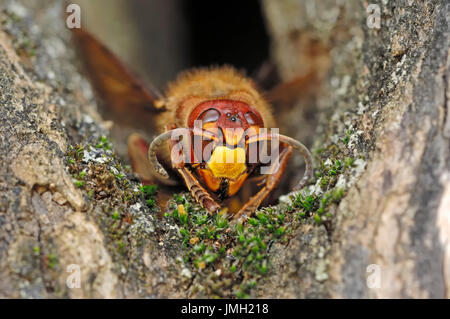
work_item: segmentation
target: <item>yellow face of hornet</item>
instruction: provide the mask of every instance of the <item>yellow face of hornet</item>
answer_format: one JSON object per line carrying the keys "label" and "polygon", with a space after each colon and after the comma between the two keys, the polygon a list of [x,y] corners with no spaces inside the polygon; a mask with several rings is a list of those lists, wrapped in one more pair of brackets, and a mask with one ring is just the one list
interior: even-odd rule
{"label": "yellow face of hornet", "polygon": [[226,178],[231,180],[235,180],[243,173],[244,173],[247,167],[245,163],[246,163],[246,156],[244,148],[240,147],[232,149],[225,146],[217,146],[212,153],[211,157],[207,163],[207,166],[211,171],[214,177],[219,178]]}

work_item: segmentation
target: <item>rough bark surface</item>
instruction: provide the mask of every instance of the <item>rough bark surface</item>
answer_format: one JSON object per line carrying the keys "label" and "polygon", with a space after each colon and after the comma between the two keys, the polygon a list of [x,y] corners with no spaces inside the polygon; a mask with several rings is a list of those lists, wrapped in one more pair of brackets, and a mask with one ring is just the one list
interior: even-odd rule
{"label": "rough bark surface", "polygon": [[[323,83],[322,94],[315,99],[321,116],[314,146],[321,147],[351,129],[349,146],[364,162],[362,175],[354,182],[357,173],[346,177],[343,183],[350,183],[348,191],[336,210],[336,222],[332,231],[322,237],[317,229],[306,231],[300,228],[296,240],[291,240],[289,249],[279,248],[280,264],[276,266],[270,284],[261,286],[260,296],[287,297],[307,297],[322,296],[356,298],[368,297],[381,298],[441,298],[450,296],[449,257],[450,214],[449,197],[450,141],[449,98],[449,5],[444,1],[383,1],[379,4],[381,9],[381,29],[368,28],[366,24],[368,2],[354,1],[267,1],[263,3],[274,42],[274,56],[286,78],[292,77],[292,73],[305,67],[297,52],[308,49],[308,42],[303,39],[308,34],[310,42],[319,41],[330,48],[331,67]],[[377,265],[381,279],[378,287],[370,289],[367,283],[376,268],[367,268],[372,264]],[[327,269],[326,280],[319,286],[313,276],[321,266]]]}
{"label": "rough bark surface", "polygon": [[[0,54],[0,124],[0,297],[29,298],[62,297],[85,298],[184,297],[183,289],[175,288],[179,276],[168,277],[174,261],[163,245],[159,245],[159,238],[154,231],[156,223],[146,207],[136,199],[132,204],[123,202],[120,186],[108,172],[119,166],[109,150],[90,164],[98,179],[95,183],[104,185],[102,194],[94,193],[94,201],[74,185],[74,179],[69,173],[66,153],[69,147],[78,143],[95,145],[106,132],[104,124],[96,112],[92,94],[88,81],[78,73],[75,53],[62,18],[63,7],[60,1],[8,1],[1,7]],[[119,220],[111,224],[112,208],[132,213],[135,222],[132,226]],[[80,288],[70,289],[66,283],[70,275],[80,269]],[[125,176],[131,190],[139,184]],[[84,159],[97,155],[81,152]]]}
{"label": "rough bark surface", "polygon": [[[348,169],[335,168],[326,191],[345,190],[328,208],[324,223],[304,221],[292,230],[288,241],[275,242],[267,247],[271,266],[252,291],[251,296],[281,298],[340,297],[359,298],[450,297],[450,201],[449,30],[448,25],[449,7],[444,0],[410,1],[381,1],[381,29],[369,29],[366,24],[366,3],[355,1],[264,0],[263,6],[273,43],[273,57],[284,79],[309,71],[304,60],[312,55],[307,49],[318,43],[329,49],[328,55],[313,63],[320,69],[322,84],[313,98],[297,103],[285,117],[287,128],[304,127],[291,134],[313,145],[317,167],[330,170],[340,155],[349,158]],[[233,284],[213,281],[225,271],[220,267],[210,273],[194,272],[182,260],[185,248],[181,245],[179,227],[158,218],[138,193],[139,184],[135,177],[121,165],[102,136],[107,135],[108,126],[97,113],[90,85],[77,68],[78,62],[61,15],[63,11],[61,2],[21,0],[0,3],[0,298],[26,298],[69,297],[73,298],[194,297],[231,296],[217,292]],[[80,288],[69,288],[70,274],[70,265],[80,266]],[[316,197],[323,193],[323,174],[307,190]],[[373,270],[379,270],[381,280],[378,287],[370,289]],[[89,178],[84,182],[74,173],[80,166]],[[245,274],[225,280],[242,281]],[[284,196],[282,203],[292,200]],[[74,153],[78,160],[72,163]]]}

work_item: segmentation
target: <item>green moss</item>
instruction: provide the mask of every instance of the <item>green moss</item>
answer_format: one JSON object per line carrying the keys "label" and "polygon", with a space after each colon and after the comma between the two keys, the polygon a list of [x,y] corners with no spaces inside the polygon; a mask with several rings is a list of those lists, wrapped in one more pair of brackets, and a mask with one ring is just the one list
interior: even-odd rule
{"label": "green moss", "polygon": [[[286,214],[270,208],[259,211],[244,223],[230,224],[227,218],[219,214],[209,215],[200,206],[189,204],[193,201],[189,194],[177,194],[171,204],[172,210],[164,215],[168,222],[178,224],[180,231],[181,242],[186,248],[186,253],[182,259],[191,272],[209,273],[221,268],[223,280],[229,284],[231,282],[230,290],[235,291],[235,296],[248,296],[259,278],[267,273],[270,265],[268,251],[270,242],[285,242],[288,233],[292,233],[292,229],[287,226],[293,224],[295,214]],[[181,204],[186,209],[186,219],[181,221],[178,210]],[[212,288],[217,284],[212,283],[203,288],[210,289],[217,295],[217,291]],[[244,275],[244,280],[232,277],[237,273]],[[227,295],[219,293],[219,297],[231,297]],[[242,284],[233,288],[236,281]],[[235,278],[230,281],[225,280],[231,277]],[[218,278],[214,280],[222,280]]]}
{"label": "green moss", "polygon": [[212,251],[207,250],[203,256],[202,260],[206,262],[207,264],[214,263],[217,259],[219,255],[216,253],[210,252]]}
{"label": "green moss", "polygon": [[116,210],[115,210],[112,215],[111,218],[114,220],[118,220],[120,216],[119,212]]}
{"label": "green moss", "polygon": [[321,187],[326,187],[329,183],[329,177],[327,176],[325,176],[321,178],[320,183]]}
{"label": "green moss", "polygon": [[345,160],[345,164],[343,165],[347,168],[348,168],[352,167],[354,163],[354,159],[349,157],[346,157]]}
{"label": "green moss", "polygon": [[[158,188],[157,185],[141,185],[140,188],[141,195],[147,206],[151,208],[155,208],[156,206],[156,196],[158,192]],[[129,194],[130,197],[133,194]]]}
{"label": "green moss", "polygon": [[249,224],[253,226],[258,226],[259,223],[257,219],[251,218],[249,218],[248,221]]}
{"label": "green moss", "polygon": [[119,174],[115,174],[115,177],[120,180],[123,179],[124,175],[120,173]]}
{"label": "green moss", "polygon": [[263,225],[267,225],[268,223],[268,219],[265,214],[261,212],[257,212],[256,215],[259,220],[262,224]]}
{"label": "green moss", "polygon": [[316,206],[317,201],[317,197],[314,195],[305,195],[301,192],[299,192],[295,198],[293,202],[294,207],[299,208],[301,208],[308,212],[310,212],[314,210]]}
{"label": "green moss", "polygon": [[346,145],[348,145],[349,142],[351,137],[351,134],[353,134],[353,131],[351,130],[347,130],[344,137],[340,139],[342,140],[342,142]]}
{"label": "green moss", "polygon": [[344,189],[334,189],[331,194],[331,196],[333,200],[335,203],[339,202],[342,198],[344,194]]}
{"label": "green moss", "polygon": [[152,207],[153,207],[157,204],[156,203],[155,199],[151,198],[149,199],[147,199],[146,202],[147,206]]}
{"label": "green moss", "polygon": [[328,174],[331,175],[337,175],[341,169],[342,168],[342,164],[340,160],[338,159],[337,158],[334,162],[334,165],[329,169]]}
{"label": "green moss", "polygon": [[321,224],[322,223],[322,219],[320,215],[319,214],[315,214],[314,216],[314,220],[317,224]]}
{"label": "green moss", "polygon": [[81,188],[85,185],[85,182],[84,181],[76,180],[75,179],[74,183],[76,187]]}
{"label": "green moss", "polygon": [[185,202],[185,201],[184,197],[178,194],[174,194],[173,197],[175,201],[177,204],[181,204]]}
{"label": "green moss", "polygon": [[142,185],[140,188],[140,190],[144,197],[144,198],[148,199],[147,198],[157,195],[158,190],[158,186],[156,185]]}
{"label": "green moss", "polygon": [[200,226],[206,223],[208,219],[209,218],[208,213],[198,213],[193,215],[193,221],[196,225]]}
{"label": "green moss", "polygon": [[216,219],[216,227],[219,229],[223,229],[227,228],[228,224],[228,220],[225,218],[219,215]]}
{"label": "green moss", "polygon": [[85,178],[86,174],[86,171],[85,170],[81,171],[78,175],[78,179],[80,179],[80,180]]}
{"label": "green moss", "polygon": [[193,249],[194,252],[199,254],[204,252],[206,248],[205,244],[203,242],[199,244],[194,246]]}
{"label": "green moss", "polygon": [[286,231],[285,227],[280,227],[276,229],[274,235],[277,237],[279,237],[283,235],[283,233],[284,235]]}
{"label": "green moss", "polygon": [[33,247],[33,251],[34,255],[40,255],[40,247],[36,245]]}
{"label": "green moss", "polygon": [[51,254],[47,255],[48,265],[49,268],[54,269],[56,266],[58,262],[56,255],[53,254],[53,253],[49,253]]}
{"label": "green moss", "polygon": [[112,145],[109,141],[106,136],[102,136],[96,146],[97,148],[101,148],[106,150],[110,150],[112,149]]}
{"label": "green moss", "polygon": [[83,158],[84,152],[84,147],[80,145],[81,146],[79,146],[75,149],[75,153],[76,159],[80,160],[81,159]]}

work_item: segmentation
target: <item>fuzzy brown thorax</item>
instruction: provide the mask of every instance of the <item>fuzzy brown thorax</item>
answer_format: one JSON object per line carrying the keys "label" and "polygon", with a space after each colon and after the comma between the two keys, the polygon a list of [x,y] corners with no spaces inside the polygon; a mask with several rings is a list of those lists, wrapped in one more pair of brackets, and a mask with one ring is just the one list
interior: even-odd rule
{"label": "fuzzy brown thorax", "polygon": [[258,110],[262,117],[266,127],[273,127],[275,122],[268,104],[254,85],[253,81],[247,78],[233,68],[229,67],[219,67],[221,68],[201,69],[196,69],[181,73],[174,82],[170,83],[166,92],[165,105],[168,111],[161,115],[160,126],[160,130],[164,132],[166,123],[173,123],[177,127],[188,127],[189,117],[194,109],[200,104],[207,101],[225,99],[234,101],[243,102]]}

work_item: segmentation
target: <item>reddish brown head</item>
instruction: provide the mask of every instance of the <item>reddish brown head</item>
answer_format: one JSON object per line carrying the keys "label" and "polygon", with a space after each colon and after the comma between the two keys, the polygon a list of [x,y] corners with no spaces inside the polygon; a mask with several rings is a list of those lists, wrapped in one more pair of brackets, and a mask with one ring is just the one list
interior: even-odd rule
{"label": "reddish brown head", "polygon": [[[215,136],[215,140],[208,143],[203,143],[199,150],[194,150],[195,157],[194,161],[200,164],[196,168],[197,173],[200,175],[210,189],[216,192],[220,191],[223,196],[230,196],[237,192],[248,175],[247,150],[246,140],[257,133],[260,128],[264,127],[264,122],[259,112],[245,102],[228,99],[221,99],[206,101],[201,103],[194,108],[189,117],[188,122],[189,129],[196,127],[202,129],[197,133],[203,137],[203,132],[211,133]],[[196,145],[194,141],[194,149]],[[209,146],[209,150],[205,149]]]}
{"label": "reddish brown head", "polygon": [[264,122],[258,111],[244,102],[224,99],[222,100],[213,100],[204,102],[198,105],[192,112],[189,117],[188,124],[190,128],[194,128],[195,121],[201,121],[202,130],[203,129],[214,134],[224,137],[224,144],[231,146],[235,146],[239,143],[243,143],[242,138],[245,132],[252,128],[256,131],[260,128],[264,127]]}

